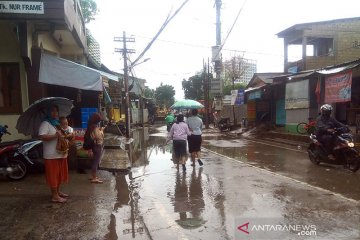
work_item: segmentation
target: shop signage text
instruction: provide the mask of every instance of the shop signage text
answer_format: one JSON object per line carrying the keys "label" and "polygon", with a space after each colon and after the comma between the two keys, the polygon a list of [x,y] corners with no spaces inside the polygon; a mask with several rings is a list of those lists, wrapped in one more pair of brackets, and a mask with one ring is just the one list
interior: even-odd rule
{"label": "shop signage text", "polygon": [[260,99],[261,97],[261,91],[253,91],[255,92],[251,92],[248,97],[248,100]]}
{"label": "shop signage text", "polygon": [[44,6],[43,2],[38,2],[10,1],[0,1],[0,13],[11,13],[30,14],[44,14]]}

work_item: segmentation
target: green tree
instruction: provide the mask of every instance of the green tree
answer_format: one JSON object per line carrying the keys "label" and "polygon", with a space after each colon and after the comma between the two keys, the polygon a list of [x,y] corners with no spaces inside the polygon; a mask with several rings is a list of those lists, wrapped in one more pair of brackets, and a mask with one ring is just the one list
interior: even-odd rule
{"label": "green tree", "polygon": [[155,90],[153,89],[151,89],[147,86],[146,85],[144,92],[144,97],[149,98],[155,98]]}
{"label": "green tree", "polygon": [[223,94],[225,95],[229,95],[231,94],[231,90],[234,90],[245,89],[247,84],[245,83],[235,83],[234,85],[230,84],[228,84],[224,85],[223,90]]}
{"label": "green tree", "polygon": [[183,79],[182,84],[182,88],[184,91],[184,95],[186,99],[190,99],[197,100],[203,99],[203,77],[204,77],[203,73],[199,73],[195,75],[190,77],[188,80]]}
{"label": "green tree", "polygon": [[97,15],[98,11],[96,2],[94,1],[96,0],[80,0],[80,3],[84,19],[85,23],[89,23],[90,21],[95,19],[95,15]]}
{"label": "green tree", "polygon": [[156,88],[155,93],[155,98],[158,106],[163,106],[167,108],[174,104],[175,100],[174,95],[175,97],[175,91],[173,86],[169,85],[164,85],[161,83],[159,87]]}

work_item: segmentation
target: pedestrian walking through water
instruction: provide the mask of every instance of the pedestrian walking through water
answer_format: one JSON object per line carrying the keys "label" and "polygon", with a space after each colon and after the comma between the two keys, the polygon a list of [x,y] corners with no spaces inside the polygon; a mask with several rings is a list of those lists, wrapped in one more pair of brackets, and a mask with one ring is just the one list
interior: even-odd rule
{"label": "pedestrian walking through water", "polygon": [[168,139],[173,140],[173,148],[175,159],[177,164],[177,168],[179,168],[179,164],[182,164],[183,171],[186,171],[186,166],[185,166],[187,158],[187,136],[191,134],[187,124],[184,121],[184,116],[181,114],[179,114],[176,119],[176,123],[172,125],[168,137]]}
{"label": "pedestrian walking through water", "polygon": [[188,137],[188,146],[191,157],[192,162],[192,166],[195,166],[195,161],[197,157],[198,161],[198,162],[201,167],[203,163],[200,158],[201,158],[200,151],[201,153],[202,135],[203,122],[202,120],[198,115],[198,110],[196,109],[192,109],[191,114],[191,116],[187,119],[187,123],[190,130],[192,134]]}

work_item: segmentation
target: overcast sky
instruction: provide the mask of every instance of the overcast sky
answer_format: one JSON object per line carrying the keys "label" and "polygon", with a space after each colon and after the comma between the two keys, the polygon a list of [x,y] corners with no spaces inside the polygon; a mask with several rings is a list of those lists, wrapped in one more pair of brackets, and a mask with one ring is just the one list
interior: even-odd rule
{"label": "overcast sky", "polygon": [[[288,0],[247,0],[236,25],[227,41],[222,54],[224,60],[244,51],[244,57],[256,60],[258,72],[278,72],[283,70],[283,40],[276,37],[277,33],[295,24],[344,18],[359,17],[360,0],[304,0],[300,1]],[[151,58],[150,60],[135,67],[135,75],[146,80],[149,87],[155,89],[160,83],[173,85],[176,91],[176,99],[183,99],[183,92],[181,88],[181,81],[188,78],[201,70],[203,60],[211,56],[211,46],[216,44],[215,23],[215,13],[214,0],[190,0],[164,31],[142,59]],[[184,0],[96,0],[100,11],[95,20],[87,26],[100,44],[101,50],[102,63],[112,70],[122,72],[123,62],[120,53],[115,53],[114,48],[122,48],[122,43],[113,42],[114,36],[122,36],[123,31],[126,31],[127,35],[135,37],[137,43],[129,43],[128,47],[136,50],[136,54],[131,54],[130,59],[134,61],[161,26],[170,11],[174,12]],[[222,39],[224,39],[240,8],[244,5],[244,0],[223,0],[222,13]]]}

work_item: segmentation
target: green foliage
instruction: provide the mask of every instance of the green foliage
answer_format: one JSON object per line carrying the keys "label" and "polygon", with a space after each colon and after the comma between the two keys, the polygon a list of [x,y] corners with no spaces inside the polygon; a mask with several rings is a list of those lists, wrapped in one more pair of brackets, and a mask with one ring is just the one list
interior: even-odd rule
{"label": "green foliage", "polygon": [[223,94],[225,95],[229,95],[231,94],[231,90],[234,90],[245,89],[247,84],[243,83],[235,83],[234,86],[231,84],[226,84],[223,88]]}
{"label": "green foliage", "polygon": [[155,93],[155,98],[158,106],[163,106],[167,108],[174,104],[175,100],[174,95],[175,97],[175,91],[173,86],[169,85],[163,85],[162,82],[160,86],[156,88]]}
{"label": "green foliage", "polygon": [[95,19],[95,15],[97,15],[98,11],[96,2],[94,1],[96,0],[80,0],[80,3],[84,19],[85,23],[89,23],[90,21]]}
{"label": "green foliage", "polygon": [[184,95],[186,99],[190,99],[197,100],[203,99],[203,79],[204,75],[202,74],[198,74],[191,77],[187,80],[184,79],[182,82],[182,88],[184,91]]}
{"label": "green foliage", "polygon": [[155,90],[151,89],[147,86],[146,85],[144,92],[144,97],[149,98],[155,98]]}
{"label": "green foliage", "polygon": [[[182,88],[184,91],[184,95],[186,99],[188,99],[199,100],[204,99],[204,89],[203,82],[205,77],[205,73],[199,73],[191,77],[187,80],[184,79],[182,82]],[[212,78],[212,74],[209,74],[209,83],[210,83]]]}

